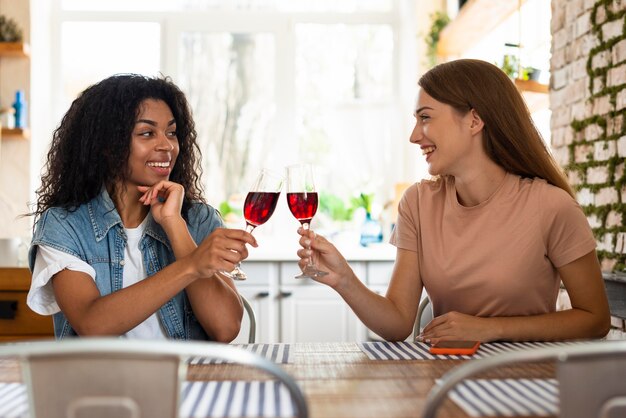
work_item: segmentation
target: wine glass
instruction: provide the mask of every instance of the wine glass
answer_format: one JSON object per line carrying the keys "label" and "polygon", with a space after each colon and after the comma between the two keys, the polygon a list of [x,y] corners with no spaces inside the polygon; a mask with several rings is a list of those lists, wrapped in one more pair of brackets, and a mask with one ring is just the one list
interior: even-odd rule
{"label": "wine glass", "polygon": [[[283,177],[267,169],[262,169],[259,174],[254,184],[248,193],[245,201],[243,210],[246,223],[245,230],[250,233],[258,226],[264,224],[272,215],[276,207],[284,179]],[[247,280],[247,275],[240,269],[240,263],[238,263],[233,271],[221,273],[235,280]]]}
{"label": "wine glass", "polygon": [[[314,183],[312,166],[309,164],[295,164],[287,167],[287,200],[290,211],[306,231],[310,228],[310,223],[317,210],[318,204],[318,195]],[[294,277],[296,278],[317,278],[328,274],[328,272],[319,270],[315,265],[311,257],[309,262],[305,267],[302,273]]]}

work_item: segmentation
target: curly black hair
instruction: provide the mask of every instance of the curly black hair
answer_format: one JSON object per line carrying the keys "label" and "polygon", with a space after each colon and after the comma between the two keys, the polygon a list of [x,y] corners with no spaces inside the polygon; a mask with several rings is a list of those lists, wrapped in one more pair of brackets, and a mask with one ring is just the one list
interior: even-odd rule
{"label": "curly black hair", "polygon": [[202,171],[200,162],[201,152],[196,142],[197,134],[188,102],[183,92],[167,77],[150,77],[134,74],[118,74],[105,79],[87,88],[75,99],[54,133],[37,197],[36,208],[30,215],[34,215],[36,220],[48,208],[61,207],[71,212],[96,197],[104,186],[110,191],[115,191],[115,185],[126,180],[129,175],[127,164],[130,153],[131,134],[138,116],[140,104],[147,99],[163,100],[169,107],[176,121],[176,130],[180,149],[178,157],[170,176],[171,181],[181,184],[186,189],[181,213],[186,220],[188,211],[193,201],[205,202],[200,181]]}

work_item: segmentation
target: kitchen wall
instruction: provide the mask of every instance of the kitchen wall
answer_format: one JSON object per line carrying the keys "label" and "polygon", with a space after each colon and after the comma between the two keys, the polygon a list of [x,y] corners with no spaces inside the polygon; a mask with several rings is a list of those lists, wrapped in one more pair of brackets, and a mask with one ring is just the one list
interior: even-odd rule
{"label": "kitchen wall", "polygon": [[554,155],[567,172],[570,182],[577,192],[577,199],[587,214],[598,243],[598,254],[605,272],[626,272],[626,178],[625,173],[626,141],[626,35],[624,31],[626,16],[626,0],[552,0],[552,43],[550,100],[552,111],[551,130]]}
{"label": "kitchen wall", "polygon": [[[28,236],[31,230],[30,226],[31,218],[19,218],[19,215],[29,211],[26,203],[30,198],[30,176],[31,144],[30,140],[3,138],[0,142],[0,238],[6,238]],[[25,58],[0,57],[0,107],[5,108],[11,106],[14,101],[16,89],[23,89],[25,93],[27,102],[30,108],[30,59]],[[0,0],[0,14],[15,20],[23,32],[25,42],[30,43],[30,0]],[[30,125],[30,109],[27,121]]]}

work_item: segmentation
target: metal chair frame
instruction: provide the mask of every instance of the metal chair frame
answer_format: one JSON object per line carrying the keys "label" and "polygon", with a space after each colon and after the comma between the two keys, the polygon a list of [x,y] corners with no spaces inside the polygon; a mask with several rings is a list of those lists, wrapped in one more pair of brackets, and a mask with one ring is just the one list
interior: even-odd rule
{"label": "metal chair frame", "polygon": [[253,308],[248,300],[244,296],[240,294],[240,297],[244,308],[247,313],[249,319],[250,325],[249,330],[248,343],[252,344],[256,342],[256,316]]}
{"label": "metal chair frame", "polygon": [[421,301],[418,307],[418,309],[415,322],[414,323],[412,338],[412,341],[415,341],[415,338],[420,334],[421,330],[421,323],[424,312],[430,303],[430,300],[428,296],[425,296]]}
{"label": "metal chair frame", "polygon": [[[476,375],[501,366],[510,366],[515,364],[556,360],[558,367],[557,377],[560,384],[560,416],[570,418],[585,418],[594,417],[605,418],[622,415],[611,415],[617,411],[622,414],[626,411],[626,388],[624,376],[626,369],[626,339],[616,341],[595,341],[566,346],[558,346],[505,353],[482,359],[471,360],[451,370],[443,376],[440,383],[431,390],[426,400],[423,418],[435,418],[437,410],[451,389],[461,381]],[[589,384],[594,378],[602,384]]]}
{"label": "metal chair frame", "polygon": [[[119,338],[78,338],[59,341],[41,341],[25,343],[0,344],[0,358],[9,357],[19,359],[24,382],[28,391],[30,418],[44,417],[48,418],[77,417],[81,408],[89,407],[97,411],[93,413],[89,411],[87,416],[96,417],[120,416],[139,417],[140,406],[155,409],[158,413],[142,412],[141,416],[159,416],[170,417],[179,416],[181,384],[187,378],[187,360],[192,357],[204,357],[256,368],[267,373],[286,386],[294,402],[296,417],[308,417],[308,409],[304,395],[294,379],[276,364],[253,352],[228,344],[208,342],[161,340],[135,340]],[[111,409],[100,412],[100,407],[115,408],[117,413],[111,414]]]}

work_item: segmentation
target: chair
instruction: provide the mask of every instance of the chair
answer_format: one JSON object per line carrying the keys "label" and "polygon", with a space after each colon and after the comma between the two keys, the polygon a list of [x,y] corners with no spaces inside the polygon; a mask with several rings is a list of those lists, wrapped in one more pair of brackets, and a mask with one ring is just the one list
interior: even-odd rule
{"label": "chair", "polygon": [[598,341],[562,346],[557,346],[505,353],[482,359],[468,361],[445,374],[438,385],[433,388],[427,398],[423,418],[434,418],[438,408],[450,390],[461,381],[501,366],[509,366],[517,364],[555,360],[557,364],[557,378],[559,386],[560,416],[570,418],[614,418],[626,416],[626,339],[616,341]]}
{"label": "chair", "polygon": [[429,322],[433,317],[432,310],[432,306],[430,306],[430,298],[426,295],[421,301],[418,307],[416,318],[413,329],[412,341],[415,341],[415,339],[420,333],[423,328],[422,326],[422,322]]}
{"label": "chair", "polygon": [[238,347],[219,343],[164,340],[132,340],[120,338],[78,338],[59,341],[46,341],[0,345],[0,358],[11,357],[20,360],[23,380],[27,388],[31,418],[102,418],[106,417],[133,418],[143,417],[158,418],[179,417],[181,386],[187,375],[187,359],[198,356],[230,362],[254,368],[266,372],[286,387],[294,403],[297,416],[308,417],[308,412],[305,398],[294,380],[276,364],[256,354]]}
{"label": "chair", "polygon": [[243,306],[245,310],[248,315],[250,325],[249,326],[249,332],[248,343],[253,344],[256,340],[256,316],[254,310],[249,302],[244,296],[240,294],[241,299]]}

